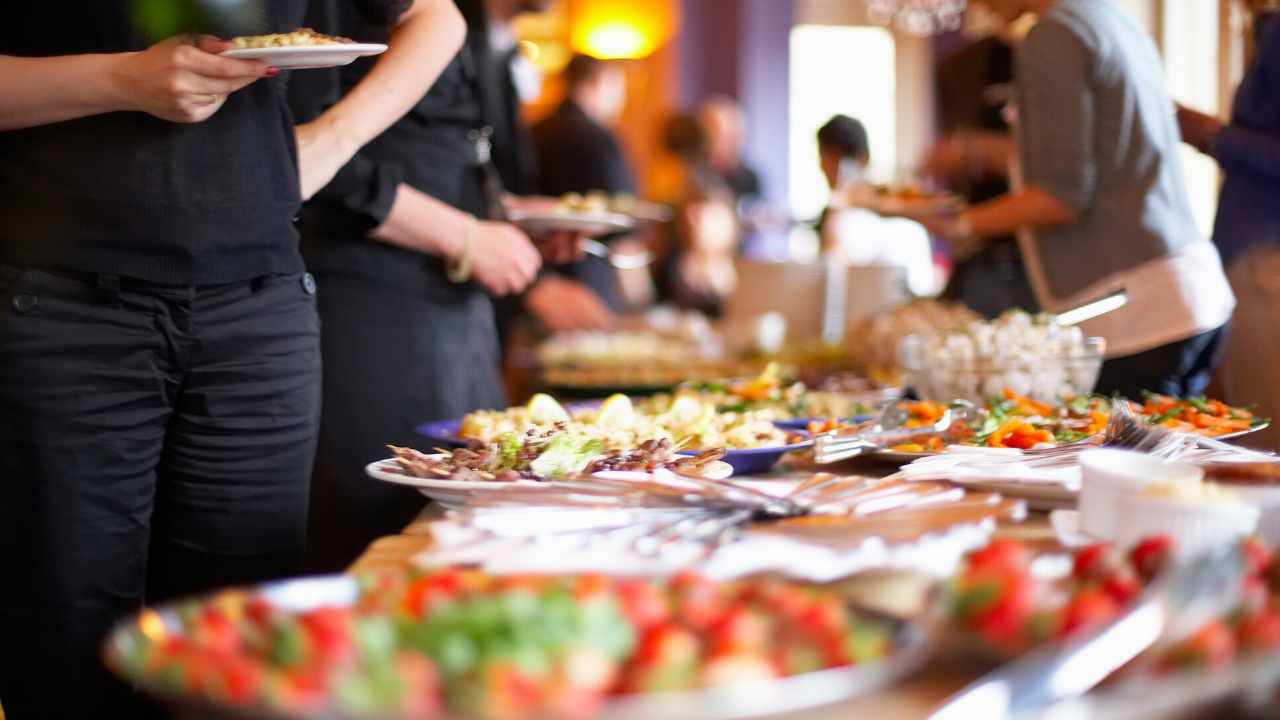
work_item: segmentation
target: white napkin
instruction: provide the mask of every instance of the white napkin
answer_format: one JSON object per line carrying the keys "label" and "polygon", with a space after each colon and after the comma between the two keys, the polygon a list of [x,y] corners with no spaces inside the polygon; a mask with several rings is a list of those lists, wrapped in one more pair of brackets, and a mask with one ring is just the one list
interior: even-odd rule
{"label": "white napkin", "polygon": [[959,483],[992,481],[1060,486],[1070,490],[1079,490],[1081,473],[1078,465],[1059,465],[1044,467],[1033,466],[1021,460],[1024,456],[1020,450],[999,448],[971,448],[959,446],[944,454],[919,459],[902,468],[901,475],[912,480],[948,480]]}
{"label": "white napkin", "polygon": [[488,510],[471,515],[465,522],[458,516],[431,524],[431,531],[436,543],[413,558],[415,564],[422,568],[464,564],[475,565],[496,574],[598,572],[625,575],[664,575],[686,568],[695,568],[712,578],[726,579],[771,571],[804,581],[825,582],[870,569],[888,568],[909,569],[944,577],[954,571],[964,553],[986,544],[990,528],[973,525],[957,527],[904,544],[888,545],[874,538],[855,547],[837,548],[775,533],[748,532],[717,547],[695,542],[670,542],[654,553],[638,550],[626,521],[617,533],[591,535],[566,533],[570,528],[617,527],[617,511],[523,509],[519,510]]}

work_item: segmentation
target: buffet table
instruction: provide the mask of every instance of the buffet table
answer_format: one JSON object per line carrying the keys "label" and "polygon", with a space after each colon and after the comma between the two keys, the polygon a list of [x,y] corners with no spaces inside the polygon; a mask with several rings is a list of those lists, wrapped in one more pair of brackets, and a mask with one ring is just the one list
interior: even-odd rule
{"label": "buffet table", "polygon": [[[947,697],[977,677],[972,659],[943,658],[938,662],[932,662],[924,669],[887,689],[842,703],[784,716],[796,720],[835,720],[854,716],[885,718],[923,718]],[[356,574],[402,569],[408,566],[415,555],[431,545],[430,525],[444,515],[438,505],[431,504],[398,535],[384,537],[374,541],[348,571]],[[1016,538],[1026,543],[1051,544],[1056,542],[1045,515],[1033,512],[1024,522],[1001,525],[996,535]],[[896,468],[892,465],[866,461],[841,467],[841,471],[871,476],[886,475]],[[811,475],[813,470],[780,470],[770,474],[748,478],[747,482],[800,480]]]}

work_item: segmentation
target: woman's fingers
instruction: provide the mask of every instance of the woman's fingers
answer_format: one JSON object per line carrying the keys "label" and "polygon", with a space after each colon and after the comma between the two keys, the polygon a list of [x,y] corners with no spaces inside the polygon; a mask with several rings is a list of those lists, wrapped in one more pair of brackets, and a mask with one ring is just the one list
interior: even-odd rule
{"label": "woman's fingers", "polygon": [[239,79],[256,79],[277,73],[277,69],[261,61],[223,57],[189,45],[175,50],[175,57],[180,67],[210,78]]}

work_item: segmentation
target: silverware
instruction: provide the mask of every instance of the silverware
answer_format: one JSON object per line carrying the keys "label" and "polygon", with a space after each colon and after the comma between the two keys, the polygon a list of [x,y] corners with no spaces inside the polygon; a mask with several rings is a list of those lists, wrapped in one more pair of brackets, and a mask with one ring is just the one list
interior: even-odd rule
{"label": "silverware", "polygon": [[1162,642],[1176,641],[1235,604],[1246,564],[1241,544],[1235,543],[1227,548],[1211,551],[1182,564],[1155,582],[1130,609],[1114,620],[1067,645],[1048,645],[987,675],[960,691],[930,716],[930,720],[998,720],[1042,711],[1048,706],[1083,695],[1140,654]]}
{"label": "silverware", "polygon": [[1056,319],[1061,326],[1074,325],[1106,314],[1126,305],[1128,301],[1128,296],[1126,291],[1122,289],[1107,295],[1097,300],[1091,301],[1057,314]]}
{"label": "silverware", "polygon": [[899,403],[887,407],[878,420],[868,429],[848,435],[821,434],[814,438],[814,459],[819,464],[834,463],[860,455],[884,451],[898,444],[923,437],[937,436],[946,437],[978,416],[978,409],[970,403],[958,401],[952,404],[934,425],[921,428],[905,428],[907,413],[903,405]]}

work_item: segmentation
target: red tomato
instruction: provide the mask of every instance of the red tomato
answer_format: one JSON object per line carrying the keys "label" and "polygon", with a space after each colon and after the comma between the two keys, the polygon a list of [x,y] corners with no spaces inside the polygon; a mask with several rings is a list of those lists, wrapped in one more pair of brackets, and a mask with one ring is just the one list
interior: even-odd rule
{"label": "red tomato", "polygon": [[666,621],[670,616],[670,610],[665,596],[661,590],[652,583],[641,580],[623,580],[617,583],[616,592],[624,614],[633,625],[642,630]]}
{"label": "red tomato", "polygon": [[422,618],[426,616],[438,605],[452,600],[462,593],[464,586],[462,571],[451,568],[424,575],[412,581],[405,591],[402,603],[402,609],[413,617]]}
{"label": "red tomato", "polygon": [[770,628],[766,618],[738,604],[732,608],[711,627],[711,643],[714,653],[763,652],[769,644]]}
{"label": "red tomato", "polygon": [[1104,580],[1102,588],[1119,606],[1129,605],[1141,592],[1141,586],[1136,577],[1130,572],[1126,570],[1114,574]]}
{"label": "red tomato", "polygon": [[343,663],[355,657],[355,648],[351,634],[352,624],[352,615],[349,609],[336,607],[320,607],[299,615],[299,622],[310,641],[310,647],[315,654],[315,660],[326,666]]}
{"label": "red tomato", "polygon": [[225,697],[230,703],[241,704],[246,703],[256,698],[262,686],[263,674],[263,667],[258,661],[244,656],[232,656],[222,659],[221,664],[221,682]]}
{"label": "red tomato", "polygon": [[509,662],[495,662],[482,669],[483,682],[482,707],[479,716],[497,719],[527,717],[538,707],[540,691],[538,683],[521,672],[517,666]]}
{"label": "red tomato", "polygon": [[662,666],[684,664],[693,664],[700,654],[699,640],[693,633],[674,624],[668,623],[649,628],[642,637],[639,648],[632,659],[638,664],[648,666]]}
{"label": "red tomato", "polygon": [[675,593],[675,602],[674,609],[676,617],[684,624],[696,630],[705,630],[723,613],[725,602],[720,585],[695,573],[685,572],[674,577],[671,582],[671,586]]}
{"label": "red tomato", "polygon": [[1081,591],[1071,598],[1063,609],[1057,635],[1062,638],[1097,627],[1115,618],[1119,611],[1119,606],[1112,596],[1104,590],[1096,588],[1088,588]]}
{"label": "red tomato", "polygon": [[968,558],[968,570],[972,573],[1001,572],[1023,572],[1030,565],[1031,553],[1022,543],[1016,540],[1002,538],[993,541],[985,547],[971,554]]}
{"label": "red tomato", "polygon": [[1156,576],[1169,560],[1172,555],[1174,547],[1174,539],[1168,535],[1156,535],[1144,539],[1132,548],[1129,554],[1130,563],[1142,578],[1148,582]]}
{"label": "red tomato", "polygon": [[193,634],[196,644],[205,650],[216,654],[227,655],[235,654],[240,650],[241,644],[239,630],[227,615],[219,609],[210,605],[206,605],[202,609],[196,622]]}
{"label": "red tomato", "polygon": [[1114,548],[1108,543],[1098,543],[1084,548],[1076,553],[1073,560],[1072,576],[1079,580],[1100,580],[1108,577],[1123,567],[1122,559]]}
{"label": "red tomato", "polygon": [[973,577],[969,580],[971,589],[974,593],[971,607],[965,608],[964,612],[978,631],[992,643],[1003,646],[1016,642],[1019,634],[1033,613],[1040,588],[1034,578],[1023,572],[1013,572]]}
{"label": "red tomato", "polygon": [[1280,649],[1280,616],[1268,609],[1245,616],[1242,620],[1237,631],[1241,649],[1247,652],[1262,653],[1273,653]]}
{"label": "red tomato", "polygon": [[1273,558],[1273,553],[1262,540],[1256,537],[1250,537],[1242,541],[1242,549],[1245,555],[1247,572],[1251,575],[1261,575],[1271,563]]}

